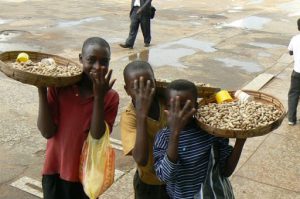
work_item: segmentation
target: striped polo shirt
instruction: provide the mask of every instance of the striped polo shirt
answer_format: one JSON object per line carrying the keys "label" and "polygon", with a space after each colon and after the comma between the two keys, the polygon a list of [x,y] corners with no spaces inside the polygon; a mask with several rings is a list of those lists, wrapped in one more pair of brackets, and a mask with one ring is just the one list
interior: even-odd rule
{"label": "striped polo shirt", "polygon": [[178,148],[178,162],[174,163],[169,160],[167,154],[168,142],[170,134],[170,128],[163,128],[156,136],[154,146],[154,160],[155,162],[154,167],[157,175],[160,180],[166,183],[169,196],[173,199],[193,199],[195,194],[200,190],[201,186],[205,179],[207,173],[210,150],[213,143],[217,143],[219,147],[220,157],[220,164],[222,167],[231,153],[233,147],[229,145],[229,139],[216,137],[207,133],[199,128],[196,122],[191,122],[180,134]]}

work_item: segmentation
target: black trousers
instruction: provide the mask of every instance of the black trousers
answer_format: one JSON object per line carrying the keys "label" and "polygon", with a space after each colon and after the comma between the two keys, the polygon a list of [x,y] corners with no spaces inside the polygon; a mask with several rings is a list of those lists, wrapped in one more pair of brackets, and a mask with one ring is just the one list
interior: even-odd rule
{"label": "black trousers", "polygon": [[131,13],[130,17],[131,21],[129,35],[126,41],[126,44],[130,46],[133,46],[138,32],[139,26],[140,24],[142,32],[143,33],[144,41],[145,44],[150,44],[151,40],[150,20],[150,16],[145,15],[141,14],[137,14],[137,9],[138,11],[139,7],[134,7]]}
{"label": "black trousers", "polygon": [[293,71],[291,77],[291,82],[290,89],[288,95],[288,120],[291,122],[296,122],[297,120],[297,108],[299,100],[300,92],[300,73]]}
{"label": "black trousers", "polygon": [[79,183],[70,182],[60,179],[59,174],[54,174],[56,175],[43,175],[42,180],[42,184],[44,199],[89,199],[84,192],[83,188],[81,183],[77,182]]}
{"label": "black trousers", "polygon": [[135,199],[169,199],[169,197],[166,191],[166,186],[164,185],[150,185],[143,182],[141,180],[138,174],[138,171],[137,171],[134,176],[134,183],[133,181],[135,195]]}

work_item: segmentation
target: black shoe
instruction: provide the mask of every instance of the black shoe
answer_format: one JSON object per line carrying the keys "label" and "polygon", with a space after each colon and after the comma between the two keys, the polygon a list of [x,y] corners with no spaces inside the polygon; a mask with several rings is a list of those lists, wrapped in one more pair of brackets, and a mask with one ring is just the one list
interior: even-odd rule
{"label": "black shoe", "polygon": [[144,47],[149,47],[150,45],[150,43],[146,43],[145,42]]}
{"label": "black shoe", "polygon": [[119,44],[119,46],[123,47],[121,48],[126,48],[133,49],[133,46],[131,46],[127,44]]}

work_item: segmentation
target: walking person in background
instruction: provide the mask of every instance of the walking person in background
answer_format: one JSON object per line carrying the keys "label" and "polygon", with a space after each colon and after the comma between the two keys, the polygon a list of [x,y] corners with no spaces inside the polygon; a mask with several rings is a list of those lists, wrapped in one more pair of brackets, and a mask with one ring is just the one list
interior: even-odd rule
{"label": "walking person in background", "polygon": [[123,48],[128,48],[132,49],[138,32],[139,24],[141,27],[142,32],[143,34],[144,40],[144,44],[145,48],[150,46],[151,38],[150,24],[151,16],[151,1],[153,0],[131,0],[131,4],[130,19],[131,21],[129,35],[125,43],[126,44],[121,44],[119,45]]}
{"label": "walking person in background", "polygon": [[[292,38],[288,47],[289,53],[291,55],[293,55],[294,59],[294,68],[291,77],[291,82],[290,89],[288,95],[288,124],[291,125],[295,125],[297,120],[297,109],[300,93],[300,34],[297,34]],[[300,17],[297,22],[298,29],[300,32]]]}

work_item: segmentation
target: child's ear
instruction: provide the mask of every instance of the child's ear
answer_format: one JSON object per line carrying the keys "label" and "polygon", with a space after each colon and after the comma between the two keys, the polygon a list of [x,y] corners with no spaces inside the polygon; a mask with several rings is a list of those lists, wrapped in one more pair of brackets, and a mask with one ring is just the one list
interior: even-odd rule
{"label": "child's ear", "polygon": [[81,64],[83,63],[82,58],[82,54],[80,52],[79,56],[79,60]]}

